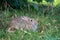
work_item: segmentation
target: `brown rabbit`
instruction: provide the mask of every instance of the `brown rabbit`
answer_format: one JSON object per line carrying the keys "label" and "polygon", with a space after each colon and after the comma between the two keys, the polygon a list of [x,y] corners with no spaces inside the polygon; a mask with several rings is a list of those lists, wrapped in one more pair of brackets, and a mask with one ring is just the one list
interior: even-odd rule
{"label": "brown rabbit", "polygon": [[16,29],[21,29],[22,28],[26,30],[31,30],[36,31],[38,23],[37,21],[32,18],[25,16],[20,16],[22,17],[18,17],[16,18],[11,20],[10,25],[10,29],[9,27],[8,32],[12,32],[10,31]]}

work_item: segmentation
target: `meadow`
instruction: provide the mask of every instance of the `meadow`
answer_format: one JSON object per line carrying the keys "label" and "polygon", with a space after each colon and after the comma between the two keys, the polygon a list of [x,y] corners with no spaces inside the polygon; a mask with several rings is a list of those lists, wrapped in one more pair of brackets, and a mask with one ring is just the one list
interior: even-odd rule
{"label": "meadow", "polygon": [[[53,9],[52,9],[51,5],[49,6],[49,5],[43,5],[41,6],[41,4],[38,9],[36,6],[37,10],[31,8],[30,9],[27,9],[26,8],[21,10],[20,9],[13,9],[11,8],[9,9],[8,7],[6,10],[3,10],[4,11],[0,10],[0,40],[60,40],[60,6],[57,5],[57,6],[53,7]],[[25,31],[25,30],[15,30],[15,32],[12,32],[12,33],[6,32],[7,29],[9,28],[9,23],[10,23],[10,21],[12,18],[15,18],[15,17],[20,17],[20,16],[27,16],[35,19],[38,20],[38,28],[37,28],[36,32],[33,32],[33,31]],[[49,7],[49,8],[48,7]],[[38,10],[38,11],[37,10]]]}

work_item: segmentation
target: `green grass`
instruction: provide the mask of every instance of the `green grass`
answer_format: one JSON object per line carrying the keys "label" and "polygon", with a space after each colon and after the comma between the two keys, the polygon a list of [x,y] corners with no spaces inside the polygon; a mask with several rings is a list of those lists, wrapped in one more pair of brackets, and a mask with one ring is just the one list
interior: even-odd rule
{"label": "green grass", "polygon": [[[29,12],[30,11],[25,12],[26,10],[25,11],[15,10],[10,11],[6,10],[8,11],[4,10],[6,11],[2,11],[0,17],[1,17],[0,22],[0,40],[60,40],[60,17],[59,12],[57,15],[53,14],[55,15],[50,15],[48,14],[45,18],[43,14],[44,13],[36,12],[35,11]],[[36,32],[31,31],[19,30],[14,31],[16,32],[10,33],[6,32],[7,28],[8,30],[9,24],[9,23],[12,17],[16,17],[17,16],[18,17],[23,16],[27,16],[32,17],[37,20],[39,20],[38,30],[37,28]]]}

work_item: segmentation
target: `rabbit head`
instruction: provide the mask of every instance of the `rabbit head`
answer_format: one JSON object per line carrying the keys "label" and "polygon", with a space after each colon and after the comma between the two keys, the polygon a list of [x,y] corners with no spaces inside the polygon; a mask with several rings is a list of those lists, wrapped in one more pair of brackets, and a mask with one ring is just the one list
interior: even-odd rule
{"label": "rabbit head", "polygon": [[27,25],[29,30],[29,28],[32,29],[34,31],[36,31],[38,23],[35,19],[25,16],[21,17],[21,18],[26,21],[26,27]]}

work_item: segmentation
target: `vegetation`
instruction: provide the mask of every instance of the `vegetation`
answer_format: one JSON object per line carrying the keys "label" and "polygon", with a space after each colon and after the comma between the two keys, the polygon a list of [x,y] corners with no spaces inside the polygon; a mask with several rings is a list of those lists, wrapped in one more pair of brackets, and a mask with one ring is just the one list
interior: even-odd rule
{"label": "vegetation", "polygon": [[[60,3],[57,2],[60,2],[60,1],[57,0],[58,1],[54,2],[55,0],[48,0],[50,1],[46,0],[31,0],[33,1],[25,0],[11,0],[13,1],[9,0],[10,1],[6,0],[1,0],[0,3],[0,40],[60,40]],[[16,30],[15,32],[9,33],[5,31],[9,28],[9,24],[11,19],[16,17],[20,17],[21,16],[27,16],[32,17],[37,20],[38,20],[39,24],[38,23],[38,27],[36,31],[36,32],[30,31],[20,30]],[[56,4],[56,5],[55,6],[55,4]]]}

